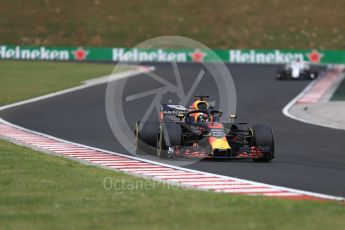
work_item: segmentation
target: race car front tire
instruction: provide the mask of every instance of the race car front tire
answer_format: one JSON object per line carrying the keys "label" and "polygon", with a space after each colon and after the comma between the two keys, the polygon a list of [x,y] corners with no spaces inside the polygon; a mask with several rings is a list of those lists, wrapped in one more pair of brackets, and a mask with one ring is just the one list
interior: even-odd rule
{"label": "race car front tire", "polygon": [[266,125],[253,125],[252,130],[253,132],[252,145],[258,147],[266,148],[268,149],[270,153],[260,158],[256,159],[253,160],[255,161],[264,161],[266,162],[271,161],[274,157],[274,139],[273,132],[270,126]]}
{"label": "race car front tire", "polygon": [[276,74],[276,79],[279,80],[285,80],[289,78],[289,72],[288,72],[284,70],[279,70]]}
{"label": "race car front tire", "polygon": [[279,80],[283,80],[284,79],[284,75],[280,72],[279,71],[276,75],[276,79]]}
{"label": "race car front tire", "polygon": [[182,142],[182,130],[181,126],[175,123],[162,123],[160,127],[160,130],[159,135],[157,141],[157,156],[160,158],[172,158],[174,157],[174,153],[169,151],[169,147],[177,146],[181,146]]}
{"label": "race car front tire", "polygon": [[155,121],[148,121],[144,122],[136,122],[134,134],[135,134],[135,139],[136,153],[139,154],[154,154],[156,147],[156,142],[159,130],[159,127],[160,123]]}

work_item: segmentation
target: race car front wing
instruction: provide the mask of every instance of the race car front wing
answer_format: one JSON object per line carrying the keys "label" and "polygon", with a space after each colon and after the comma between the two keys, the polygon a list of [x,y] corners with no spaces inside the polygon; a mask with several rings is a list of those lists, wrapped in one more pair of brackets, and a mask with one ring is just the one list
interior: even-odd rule
{"label": "race car front wing", "polygon": [[258,159],[264,157],[272,157],[273,155],[272,151],[267,147],[254,147],[256,146],[248,147],[241,147],[238,152],[230,154],[216,155],[214,155],[208,151],[204,148],[197,146],[199,147],[178,147],[172,148],[168,151],[173,151],[175,157],[195,158],[208,159]]}

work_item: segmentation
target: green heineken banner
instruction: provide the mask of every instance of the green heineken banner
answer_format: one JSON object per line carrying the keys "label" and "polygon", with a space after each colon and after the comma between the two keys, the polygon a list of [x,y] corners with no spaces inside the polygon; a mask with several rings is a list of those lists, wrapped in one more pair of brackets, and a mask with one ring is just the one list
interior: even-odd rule
{"label": "green heineken banner", "polygon": [[35,46],[14,46],[0,45],[0,59],[36,60],[50,60],[73,61],[109,61],[140,62],[144,61],[151,62],[209,62],[220,61],[234,63],[286,63],[298,59],[314,63],[345,63],[345,51],[319,50],[258,50],[250,49],[242,50],[238,49],[222,50],[213,50],[213,52],[198,49],[192,50],[170,49],[163,49],[113,48],[100,48],[78,47],[57,47]]}

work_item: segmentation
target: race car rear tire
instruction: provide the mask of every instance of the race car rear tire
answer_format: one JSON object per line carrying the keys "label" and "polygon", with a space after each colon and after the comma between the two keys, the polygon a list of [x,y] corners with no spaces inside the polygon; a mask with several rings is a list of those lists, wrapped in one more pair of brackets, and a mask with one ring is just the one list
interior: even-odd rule
{"label": "race car rear tire", "polygon": [[262,157],[263,158],[254,159],[254,161],[266,161],[264,162],[270,161],[275,158],[274,157],[274,138],[272,130],[270,126],[266,125],[253,125],[252,129],[253,133],[252,144],[253,146],[267,148],[270,152],[270,154],[268,154]]}
{"label": "race car rear tire", "polygon": [[182,144],[182,130],[181,126],[175,123],[162,123],[160,127],[160,130],[159,135],[157,139],[157,156],[160,158],[172,158],[174,157],[174,153],[168,151],[170,146],[181,146]]}
{"label": "race car rear tire", "polygon": [[[154,154],[156,147],[156,142],[159,130],[160,123],[155,121],[147,121],[145,122],[136,122],[134,134],[135,134],[135,139],[136,153],[139,154]],[[142,125],[141,129],[140,125]]]}

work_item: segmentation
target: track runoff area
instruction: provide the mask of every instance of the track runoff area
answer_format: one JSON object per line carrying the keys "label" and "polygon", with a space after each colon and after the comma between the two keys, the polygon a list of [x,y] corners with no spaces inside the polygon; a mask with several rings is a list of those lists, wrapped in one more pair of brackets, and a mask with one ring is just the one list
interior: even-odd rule
{"label": "track runoff area", "polygon": [[[320,199],[343,200],[344,185],[339,183],[344,177],[344,160],[340,153],[340,141],[336,138],[344,132],[305,124],[288,118],[282,114],[282,109],[307,86],[310,82],[279,82],[274,80],[275,65],[229,65],[235,81],[238,93],[238,115],[250,123],[271,123],[275,132],[277,158],[272,163],[264,164],[251,163],[247,161],[214,162],[210,161],[197,163],[183,167],[176,166],[153,157],[138,158],[129,155],[114,138],[108,127],[104,109],[104,95],[106,84],[101,81],[34,99],[1,108],[1,116],[0,135],[4,138],[13,142],[46,152],[70,158],[84,163],[99,165],[108,169],[117,170],[134,175],[184,186],[189,188],[209,190],[220,192],[245,194],[294,199]],[[124,73],[120,77],[131,78],[137,83],[129,86],[132,92],[139,91],[141,86],[148,84],[143,75],[148,71],[154,71],[161,76],[172,77],[173,71],[170,64],[149,63],[155,68],[140,68],[135,72]],[[181,64],[183,75],[194,75],[201,67],[197,64]],[[72,107],[77,106],[79,113],[91,109],[95,114],[86,113],[81,117],[75,113]],[[322,140],[329,136],[328,145],[332,147],[326,154]],[[79,135],[77,130],[82,127],[87,128],[86,132],[90,131],[90,135]],[[92,96],[90,103],[83,103],[86,95]],[[59,117],[64,117],[65,124],[61,126]],[[31,111],[46,111],[40,115]],[[136,111],[128,111],[128,116],[130,117]],[[141,109],[140,105],[136,105],[136,109]],[[48,102],[55,102],[53,106]],[[320,143],[317,147],[314,143]],[[305,135],[310,132],[310,136]]]}

